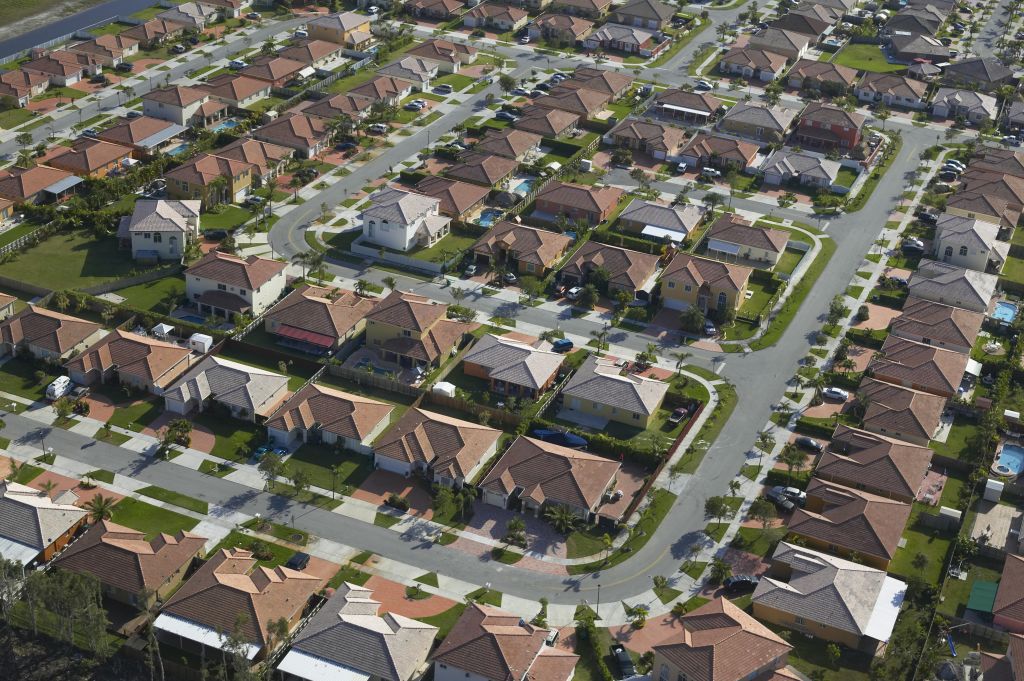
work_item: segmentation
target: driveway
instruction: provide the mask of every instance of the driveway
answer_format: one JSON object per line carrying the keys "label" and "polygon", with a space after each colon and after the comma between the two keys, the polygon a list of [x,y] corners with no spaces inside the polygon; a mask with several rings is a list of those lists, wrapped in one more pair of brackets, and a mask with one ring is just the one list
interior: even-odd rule
{"label": "driveway", "polygon": [[432,498],[416,479],[408,478],[391,472],[380,470],[374,470],[352,494],[354,498],[379,506],[383,506],[390,495],[395,493],[409,501],[410,507],[407,513],[428,520],[432,517]]}

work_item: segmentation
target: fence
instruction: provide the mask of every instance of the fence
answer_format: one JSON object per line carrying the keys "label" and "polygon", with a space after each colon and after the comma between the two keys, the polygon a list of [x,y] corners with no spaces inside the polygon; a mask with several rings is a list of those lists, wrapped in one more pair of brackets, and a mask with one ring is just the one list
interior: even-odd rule
{"label": "fence", "polygon": [[45,296],[53,292],[49,289],[19,280],[13,279],[0,275],[0,285],[7,289],[12,289],[16,291],[21,291],[36,296]]}
{"label": "fence", "polygon": [[359,243],[362,236],[350,245],[351,252],[376,261],[383,261],[435,276],[442,273],[443,269],[442,264],[420,260],[389,251],[367,247]]}
{"label": "fence", "polygon": [[11,242],[0,247],[0,256],[19,249],[25,246],[33,245],[40,235],[39,232],[45,228],[45,224],[25,234]]}
{"label": "fence", "polygon": [[80,289],[84,293],[98,296],[106,293],[176,275],[184,268],[179,262],[169,266],[154,268],[133,276]]}
{"label": "fence", "polygon": [[394,392],[411,397],[418,398],[424,394],[423,389],[415,386],[411,386],[375,373],[334,364],[327,365],[327,371],[330,375],[352,381],[358,385]]}

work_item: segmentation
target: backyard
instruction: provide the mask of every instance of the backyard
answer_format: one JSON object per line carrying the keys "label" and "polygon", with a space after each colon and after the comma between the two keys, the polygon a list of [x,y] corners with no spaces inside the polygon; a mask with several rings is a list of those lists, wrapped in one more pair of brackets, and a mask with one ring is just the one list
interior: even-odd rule
{"label": "backyard", "polygon": [[961,415],[957,415],[951,427],[946,442],[930,441],[930,448],[936,453],[954,459],[959,459],[973,443],[977,437],[980,428],[976,422]]}
{"label": "backyard", "polygon": [[119,250],[116,238],[110,237],[98,240],[83,232],[71,234],[57,234],[22,253],[18,253],[2,267],[4,276],[55,290],[84,288],[131,275],[139,269],[137,264]]}
{"label": "backyard", "polygon": [[938,612],[948,617],[963,617],[975,583],[980,582],[998,583],[1002,574],[1002,562],[975,556],[971,561],[965,581],[951,576],[947,579],[942,592],[942,598],[937,607]]}
{"label": "backyard", "polygon": [[411,251],[407,255],[412,258],[428,262],[440,262],[446,257],[450,258],[469,249],[476,241],[478,237],[465,233],[453,231],[428,248],[417,248]]}
{"label": "backyard", "polygon": [[116,290],[115,294],[124,298],[127,305],[136,309],[164,313],[169,313],[173,307],[185,296],[185,289],[184,280],[176,276],[169,276],[160,279]]}
{"label": "backyard", "polygon": [[[904,545],[898,549],[889,566],[889,573],[906,578],[916,575],[929,584],[938,584],[943,570],[946,557],[951,541],[948,537],[917,522],[918,515],[928,512],[931,507],[915,502],[906,528],[903,533]],[[919,553],[923,558],[919,558]]]}
{"label": "backyard", "polygon": [[833,63],[863,71],[881,73],[902,71],[907,67],[903,64],[893,64],[888,61],[883,50],[876,44],[856,44],[850,43],[841,50],[833,61]]}

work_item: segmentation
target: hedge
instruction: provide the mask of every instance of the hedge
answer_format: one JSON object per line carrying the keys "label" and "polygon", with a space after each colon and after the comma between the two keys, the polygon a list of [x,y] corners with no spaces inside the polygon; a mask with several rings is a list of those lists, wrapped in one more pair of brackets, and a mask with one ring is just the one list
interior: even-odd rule
{"label": "hedge", "polygon": [[846,338],[857,345],[880,351],[888,335],[888,331],[884,330],[849,329],[846,333]]}
{"label": "hedge", "polygon": [[800,417],[797,421],[795,429],[796,431],[809,436],[830,439],[834,431],[834,427],[830,420],[826,421],[822,420],[814,419],[810,417]]}
{"label": "hedge", "polygon": [[400,170],[399,174],[399,178],[401,182],[413,185],[415,185],[431,175],[421,171]]}
{"label": "hedge", "polygon": [[654,453],[647,449],[640,449],[632,442],[619,439],[603,433],[595,433],[570,427],[566,428],[560,424],[556,424],[541,418],[535,418],[530,426],[531,430],[541,428],[545,429],[566,430],[586,439],[588,443],[587,450],[593,453],[609,457],[618,460],[622,457],[642,466],[653,469],[660,465],[663,459],[663,455]]}
{"label": "hedge", "polygon": [[661,255],[663,244],[627,234],[605,230],[596,230],[591,233],[591,240],[602,243],[625,248],[653,255]]}
{"label": "hedge", "polygon": [[766,485],[776,486],[780,485],[788,487],[796,487],[800,489],[805,489],[809,482],[812,472],[811,470],[796,471],[790,476],[786,470],[778,469],[771,469],[766,474],[764,479]]}

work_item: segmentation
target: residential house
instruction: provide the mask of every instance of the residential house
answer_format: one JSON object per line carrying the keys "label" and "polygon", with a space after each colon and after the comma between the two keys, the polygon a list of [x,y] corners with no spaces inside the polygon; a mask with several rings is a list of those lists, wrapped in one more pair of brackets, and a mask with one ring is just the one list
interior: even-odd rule
{"label": "residential house", "polygon": [[1021,216],[1021,210],[1013,207],[1007,199],[998,196],[972,191],[956,191],[947,201],[945,209],[946,213],[997,224],[1008,231],[1014,229]]}
{"label": "residential house", "polygon": [[[1021,130],[1024,129],[1024,101],[1017,101],[1011,102],[1009,106],[1004,108],[1003,119],[1003,124],[1007,132],[1011,134],[1019,135]],[[3,84],[0,82],[0,93],[3,93]],[[25,104],[20,105],[25,107]]]}
{"label": "residential house", "polygon": [[865,74],[855,88],[854,93],[861,102],[868,103],[876,103],[881,102],[890,107],[901,107],[918,110],[924,109],[927,105],[927,83],[891,73],[869,73]]}
{"label": "residential house", "polygon": [[423,91],[429,90],[431,81],[438,76],[439,64],[431,60],[418,57],[406,56],[377,71],[381,75],[391,77],[400,81],[406,81],[412,83],[416,89]]}
{"label": "residential house", "polygon": [[315,116],[329,120],[333,120],[341,116],[346,116],[355,121],[360,120],[368,115],[375,100],[369,97],[350,93],[340,93],[317,101],[301,111],[308,116]]}
{"label": "residential house", "polygon": [[292,45],[278,52],[278,57],[302,63],[309,67],[326,67],[334,60],[340,58],[344,50],[344,46],[340,44],[321,40],[307,40],[293,41]]}
{"label": "residential house", "polygon": [[627,94],[635,80],[633,76],[615,71],[586,66],[577,66],[573,72],[572,76],[558,84],[560,88],[593,90],[614,99],[620,98]]}
{"label": "residential house", "polygon": [[371,349],[385,361],[392,362],[404,368],[424,369],[440,365],[462,341],[465,335],[474,329],[477,325],[447,319],[447,306],[414,294],[400,291],[393,291],[366,315],[366,346]]}
{"label": "residential house", "polygon": [[254,184],[265,186],[268,181],[278,176],[284,172],[288,163],[294,156],[295,152],[293,148],[249,138],[242,138],[230,144],[217,150],[217,156],[253,165],[253,176]]}
{"label": "residential house", "polygon": [[460,10],[465,9],[465,4],[457,0],[407,0],[405,3],[406,10],[414,17],[440,21],[447,21],[457,16]]}
{"label": "residential house", "polygon": [[15,314],[15,305],[18,300],[15,296],[3,293],[0,293],[0,321],[7,319]]}
{"label": "residential house", "polygon": [[827,450],[820,455],[814,470],[814,477],[906,503],[914,502],[929,470],[932,454],[930,449],[843,425],[838,425]]}
{"label": "residential house", "polygon": [[157,395],[162,394],[174,380],[190,366],[194,359],[189,348],[147,336],[116,329],[63,365],[70,377],[76,384],[89,386],[98,382],[104,384],[111,382],[137,390]]}
{"label": "residential house", "polygon": [[918,270],[914,272],[909,281],[909,295],[935,302],[963,308],[977,312],[986,312],[995,293],[998,283],[996,276],[973,270],[967,270],[957,266],[932,260],[923,260]]}
{"label": "residential house", "polygon": [[569,509],[585,523],[593,523],[614,488],[620,467],[618,462],[586,452],[557,445],[521,435],[506,451],[479,485],[484,503],[507,509],[514,508],[514,501],[520,502],[522,512],[539,516],[547,507],[560,506]]}
{"label": "residential house", "polygon": [[331,136],[330,123],[323,118],[299,113],[280,117],[252,131],[251,135],[256,139],[294,149],[300,158],[312,158],[329,148]]}
{"label": "residential house", "polygon": [[552,0],[513,0],[515,5],[528,8],[534,12],[539,13],[547,10]]}
{"label": "residential house", "polygon": [[288,377],[269,371],[212,355],[208,355],[186,372],[163,393],[165,410],[183,416],[202,412],[212,403],[219,405],[235,418],[255,422],[257,417],[266,418],[275,412],[288,393]]}
{"label": "residential house", "polygon": [[366,455],[371,455],[371,445],[389,426],[395,406],[358,395],[352,394],[320,384],[310,383],[295,393],[268,418],[266,425],[269,440],[279,446],[290,447],[298,443],[330,445]]}
{"label": "residential house", "polygon": [[739,102],[723,115],[717,125],[720,130],[751,139],[757,140],[763,144],[774,142],[779,143],[783,142],[797,114],[794,110],[777,107],[770,107],[744,102]]}
{"label": "residential house", "polygon": [[365,326],[364,317],[375,305],[375,299],[337,288],[302,284],[264,314],[264,327],[267,333],[275,337],[278,344],[313,355],[330,354],[361,334]]}
{"label": "residential house", "polygon": [[886,339],[879,355],[873,357],[865,373],[875,379],[944,397],[952,397],[958,394],[964,381],[970,357],[965,354],[892,336]]}
{"label": "residential house", "polygon": [[684,204],[678,207],[661,205],[653,202],[635,198],[627,206],[618,217],[618,227],[623,230],[640,234],[650,239],[678,244],[684,243],[704,219],[704,211],[702,207],[692,204]]}
{"label": "residential house", "polygon": [[748,79],[755,79],[765,82],[770,82],[781,76],[786,68],[787,60],[785,56],[772,52],[747,46],[749,47],[733,47],[720,58],[719,69],[723,74],[739,76]]}
{"label": "residential house", "polygon": [[854,149],[860,144],[861,132],[866,119],[864,115],[854,112],[849,112],[835,105],[810,102],[800,115],[794,138],[804,145],[829,149],[838,148],[845,151]]}
{"label": "residential house", "polygon": [[946,19],[946,13],[932,5],[906,6],[891,17],[884,26],[884,31],[892,36],[899,33],[919,34],[934,36]]}
{"label": "residential house", "polygon": [[823,3],[803,1],[788,11],[787,15],[796,15],[810,17],[820,22],[826,22],[832,25],[839,23],[842,19],[844,12],[848,9],[844,3],[834,3],[840,6],[837,7],[827,3]]}
{"label": "residential house", "polygon": [[142,49],[153,49],[168,41],[176,39],[182,36],[187,27],[182,23],[158,17],[149,20],[120,32],[119,35],[123,37],[138,40]]}
{"label": "residential house", "polygon": [[431,39],[420,44],[407,51],[407,55],[415,56],[439,62],[441,71],[447,73],[458,73],[462,66],[474,63],[477,57],[478,50],[472,46],[441,39]]}
{"label": "residential house", "polygon": [[438,209],[441,215],[448,216],[455,220],[467,221],[471,215],[481,206],[490,194],[490,188],[476,184],[468,183],[437,176],[430,176],[420,181],[415,187],[416,192],[440,201]]}
{"label": "residential house", "polygon": [[[271,623],[283,619],[291,631],[298,624],[311,598],[324,584],[324,579],[282,566],[272,568],[261,566],[250,551],[238,548],[217,550],[182,586],[167,602],[153,623],[156,637],[165,644],[198,654],[205,648],[217,655],[229,649],[251,663],[266,656],[288,639],[270,634]],[[249,617],[239,618],[238,613],[250,613]]]}
{"label": "residential house", "polygon": [[200,201],[147,200],[136,201],[132,216],[123,216],[120,220],[117,235],[123,248],[130,248],[133,260],[181,261],[188,244],[199,239]]}
{"label": "residential house", "polygon": [[594,29],[595,23],[589,20],[565,14],[544,14],[536,19],[529,27],[529,37],[534,41],[545,40],[559,46],[569,46],[579,44],[589,36]]}
{"label": "residential house", "polygon": [[728,313],[739,309],[745,299],[745,293],[753,270],[747,267],[684,254],[677,254],[665,269],[661,278],[661,294],[664,306],[671,309],[682,310],[695,306],[704,314],[713,313],[719,318],[724,318]]}
{"label": "residential house", "polygon": [[610,20],[616,23],[658,31],[663,30],[675,14],[675,8],[658,0],[630,0],[624,4],[614,8]]}
{"label": "residential house", "polygon": [[164,173],[164,177],[167,183],[167,193],[170,198],[182,200],[200,200],[206,209],[221,203],[234,203],[242,201],[251,191],[255,168],[253,164],[207,153],[201,153],[177,167]]}
{"label": "residential house", "polygon": [[0,95],[9,95],[18,100],[19,106],[23,108],[27,106],[30,99],[44,93],[49,86],[49,78],[45,74],[16,69],[0,73]]}
{"label": "residential house", "polygon": [[595,270],[601,269],[608,274],[607,295],[612,296],[619,290],[640,300],[648,300],[654,287],[657,272],[658,256],[648,254],[596,242],[592,240],[580,247],[558,273],[560,280],[565,286],[585,285]]}
{"label": "residential house", "polygon": [[692,92],[671,88],[656,93],[653,107],[661,117],[676,119],[694,125],[704,125],[721,112],[723,105],[723,101],[708,93]]}
{"label": "residential house", "polygon": [[925,61],[914,63],[908,67],[906,73],[912,78],[925,82],[932,82],[942,73],[942,69],[935,65]]}
{"label": "residential house", "polygon": [[777,229],[754,226],[747,220],[738,217],[732,213],[726,213],[713,222],[705,235],[707,252],[734,262],[745,261],[749,263],[757,263],[773,267],[777,265],[789,241],[789,232]]}
{"label": "residential house", "polygon": [[573,242],[568,236],[509,221],[503,221],[490,228],[471,248],[477,262],[486,267],[500,265],[521,275],[528,275],[543,278],[556,266]]}
{"label": "residential house", "polygon": [[424,474],[430,482],[459,490],[468,481],[473,481],[486,464],[496,453],[501,431],[474,423],[414,407],[406,411],[399,420],[373,444],[374,467],[408,477],[414,473]]}
{"label": "residential house", "polygon": [[268,83],[274,88],[283,88],[296,81],[301,81],[314,75],[315,69],[304,62],[286,58],[278,55],[267,55],[254,58],[247,66],[238,72],[242,76],[258,79]]}
{"label": "residential house", "polygon": [[921,343],[969,354],[979,334],[984,318],[984,314],[911,296],[905,301],[902,313],[891,322],[889,331],[891,335]]}
{"label": "residential house", "polygon": [[940,87],[932,100],[932,115],[939,118],[962,118],[971,123],[978,124],[987,120],[992,121],[996,120],[998,109],[997,100],[993,96],[968,90]]}
{"label": "residential house", "polygon": [[803,57],[813,40],[807,35],[783,29],[769,27],[752,35],[748,43],[751,48],[762,50],[783,56],[787,59],[795,61]]}
{"label": "residential house", "polygon": [[829,20],[811,13],[802,13],[789,11],[778,18],[768,22],[768,27],[808,36],[812,44],[816,43],[834,24]]}
{"label": "residential house", "polygon": [[531,107],[519,118],[512,124],[515,129],[521,130],[553,138],[574,133],[581,115],[557,109],[553,109],[538,107]]}
{"label": "residential house", "polygon": [[560,648],[544,645],[550,631],[528,623],[518,615],[478,603],[471,603],[462,614],[432,656],[433,676],[436,681],[457,681],[469,678],[475,681],[500,681],[528,678],[550,681],[570,681],[579,657]]}
{"label": "residential house", "polygon": [[681,128],[645,119],[627,118],[619,123],[604,136],[604,142],[615,146],[628,148],[635,152],[652,156],[654,159],[675,162],[680,161],[679,152],[686,140],[686,132]]}
{"label": "residential house", "polygon": [[756,167],[759,149],[758,144],[716,134],[700,131],[680,151],[681,162],[691,168],[713,167],[725,171],[731,170],[746,171],[752,170]]}
{"label": "residential house", "polygon": [[352,676],[377,681],[411,681],[418,676],[429,654],[438,633],[437,627],[390,612],[379,614],[380,603],[372,599],[373,592],[369,589],[344,582],[292,641],[289,650],[276,667],[283,681],[321,681]]}
{"label": "residential house", "polygon": [[1000,225],[944,212],[939,218],[933,242],[933,258],[959,267],[986,272],[992,271],[999,272],[1009,255],[1009,242],[999,241]]}
{"label": "residential house", "polygon": [[611,96],[591,89],[574,89],[564,85],[569,81],[565,81],[552,90],[548,95],[534,100],[534,106],[557,109],[575,114],[582,118],[593,118],[605,110],[605,106],[612,100]]}
{"label": "residential house", "polygon": [[997,90],[1002,86],[1010,83],[1013,77],[1013,71],[992,57],[972,57],[947,65],[943,70],[942,81],[951,85],[962,87],[975,87],[987,91]]}
{"label": "residential house", "polygon": [[584,48],[591,50],[602,49],[606,51],[615,51],[649,57],[657,53],[664,42],[660,33],[633,26],[628,26],[615,23],[607,23],[591,32],[584,42]]}
{"label": "residential house", "polygon": [[533,215],[548,222],[554,222],[564,215],[569,221],[584,220],[592,227],[608,219],[625,193],[620,189],[608,186],[598,187],[566,183],[556,180],[549,183],[537,194],[535,209]]}
{"label": "residential house", "polygon": [[825,94],[834,95],[840,95],[852,90],[857,80],[858,71],[852,68],[832,63],[808,59],[799,59],[787,73],[787,81],[790,87],[806,90],[819,91]]}
{"label": "residential house", "polygon": [[522,8],[508,5],[486,3],[477,6],[467,12],[463,16],[464,27],[472,28],[489,29],[501,33],[518,31],[526,26],[528,21],[528,12]]}
{"label": "residential house", "polygon": [[401,189],[385,187],[371,194],[369,203],[360,214],[364,239],[373,244],[405,252],[417,247],[431,247],[450,232],[451,218],[440,215],[440,200]]}
{"label": "residential house", "polygon": [[611,9],[612,4],[610,0],[553,0],[550,7],[552,11],[565,13],[569,15],[577,16],[597,21],[605,18]]}
{"label": "residential house", "polygon": [[104,64],[101,59],[92,55],[62,50],[58,50],[23,63],[20,67],[24,71],[45,76],[49,81],[50,86],[69,87],[101,72]]}
{"label": "residential house", "polygon": [[666,382],[625,372],[611,360],[601,359],[591,355],[580,366],[562,390],[563,404],[562,418],[603,428],[609,420],[640,429],[646,429],[662,405],[669,388]]}
{"label": "residential house", "polygon": [[202,107],[210,101],[210,94],[203,89],[197,87],[179,86],[173,86],[152,90],[142,96],[143,108],[144,115],[178,124],[184,126],[190,126],[195,123]]}
{"label": "residential house", "polygon": [[52,499],[50,493],[9,480],[0,480],[0,517],[5,518],[0,530],[0,554],[6,560],[19,561],[28,568],[48,562],[65,547],[88,520],[88,511],[75,505],[79,498],[71,489],[60,493]]}
{"label": "residential house", "polygon": [[995,597],[992,608],[992,624],[1000,628],[1018,635],[1024,633],[1024,556],[1008,553],[1005,558]]}
{"label": "residential house", "polygon": [[223,15],[223,9],[203,2],[188,1],[174,6],[167,10],[158,14],[156,18],[181,24],[187,28],[199,31],[203,31],[208,23],[211,23]]}
{"label": "residential house", "polygon": [[790,147],[784,147],[771,153],[761,166],[765,184],[776,186],[793,182],[819,189],[830,190],[837,181],[842,165],[837,161],[831,160],[819,153],[807,151],[798,151]]}
{"label": "residential house", "polygon": [[941,419],[947,399],[939,396],[869,378],[861,382],[858,392],[858,399],[864,401],[863,429],[926,447],[941,425]]}
{"label": "residential house", "polygon": [[474,149],[461,155],[458,163],[446,169],[444,173],[447,177],[495,189],[502,189],[507,187],[509,182],[518,169],[519,164],[516,160]]}
{"label": "residential house", "polygon": [[185,126],[167,121],[146,116],[123,120],[106,129],[99,131],[97,139],[134,148],[133,158],[143,158],[151,156],[167,146],[186,130]]}
{"label": "residential house", "polygon": [[[652,681],[673,681],[678,678],[711,681],[736,681],[741,679],[772,680],[785,678],[775,672],[784,670],[792,646],[767,627],[725,598],[720,596],[679,617],[674,631],[653,646]],[[700,676],[693,676],[698,669]]]}
{"label": "residential house", "polygon": [[999,172],[992,172],[977,168],[969,168],[960,178],[961,184],[958,190],[967,193],[973,193],[1007,200],[1009,209],[1019,211],[1024,209],[1024,178],[1016,177],[1012,175]]}
{"label": "residential house", "polygon": [[1005,655],[981,651],[980,669],[985,679],[1000,681],[1018,681],[1024,677],[1024,638],[1021,634],[1010,633]]}
{"label": "residential house", "polygon": [[535,155],[539,153],[542,137],[536,134],[513,128],[506,128],[501,130],[490,130],[474,145],[473,150],[512,159],[523,163],[527,156]]}
{"label": "residential house", "polygon": [[[12,200],[4,198],[0,198],[0,223],[10,220],[14,215],[15,202]],[[0,309],[2,309],[1,305]]]}
{"label": "residential house", "polygon": [[488,382],[492,394],[536,400],[554,384],[564,359],[563,355],[552,351],[539,349],[521,341],[488,334],[482,337],[471,349],[464,354],[462,367],[465,375],[476,377]]}
{"label": "residential house", "polygon": [[371,30],[371,16],[352,12],[343,12],[319,17],[306,23],[306,29],[309,40],[321,40],[342,45],[351,50],[361,51],[369,47],[373,41]]}
{"label": "residential house", "polygon": [[911,506],[902,502],[823,480],[812,479],[806,490],[806,505],[793,511],[788,527],[790,536],[802,539],[801,543],[809,548],[828,552],[846,558],[854,554],[862,564],[885,571],[899,546],[904,528],[910,516]]}
{"label": "residential house", "polygon": [[414,83],[410,81],[387,75],[377,75],[369,81],[350,90],[350,94],[367,98],[375,102],[382,102],[390,106],[396,106],[413,91]]}
{"label": "residential house", "polygon": [[188,571],[204,552],[206,538],[180,529],[176,534],[160,533],[148,540],[145,533],[116,524],[108,520],[101,520],[93,526],[54,561],[53,566],[66,571],[93,576],[99,582],[103,595],[111,600],[143,610],[151,608],[159,601],[164,601],[181,585]]}
{"label": "residential house", "polygon": [[907,590],[906,583],[886,575],[884,571],[783,541],[777,547],[772,557],[772,567],[768,575],[763,576],[752,597],[752,612],[757,618],[822,641],[831,641],[872,656],[883,650],[891,637]]}
{"label": "residential house", "polygon": [[950,49],[938,39],[929,35],[908,33],[894,35],[890,41],[890,52],[894,60],[909,63],[921,62],[926,61],[932,63],[947,63],[950,58]]}
{"label": "residential house", "polygon": [[73,173],[78,177],[103,178],[127,168],[132,152],[131,148],[95,139],[78,139],[69,147],[62,147],[63,151],[58,150],[57,154],[47,159],[47,166]]}
{"label": "residential house", "polygon": [[269,96],[273,87],[269,82],[243,75],[230,73],[225,73],[211,78],[204,83],[196,86],[196,89],[204,91],[209,95],[210,99],[221,103],[235,110],[244,109]]}
{"label": "residential house", "polygon": [[82,182],[81,178],[67,171],[43,165],[37,165],[25,169],[14,167],[0,174],[0,198],[6,199],[18,204],[62,203],[73,196]]}
{"label": "residential house", "polygon": [[82,351],[107,334],[101,325],[40,307],[30,303],[18,313],[0,321],[0,356],[11,354],[22,348],[36,358],[58,363]]}
{"label": "residential house", "polygon": [[89,55],[98,59],[107,67],[114,67],[129,57],[138,53],[139,41],[129,37],[123,37],[117,34],[106,34],[91,40],[70,45],[66,51]]}
{"label": "residential house", "polygon": [[205,256],[185,270],[186,296],[204,317],[211,314],[227,317],[239,314],[260,315],[282,296],[286,282],[285,272],[286,263],[253,255],[246,258],[214,250],[209,252]]}
{"label": "residential house", "polygon": [[225,19],[234,18],[240,18],[243,10],[253,5],[252,0],[202,0],[206,3],[220,8]]}

